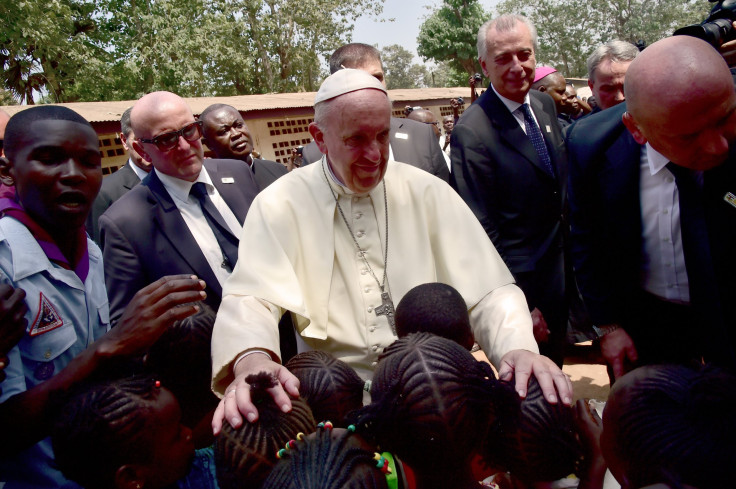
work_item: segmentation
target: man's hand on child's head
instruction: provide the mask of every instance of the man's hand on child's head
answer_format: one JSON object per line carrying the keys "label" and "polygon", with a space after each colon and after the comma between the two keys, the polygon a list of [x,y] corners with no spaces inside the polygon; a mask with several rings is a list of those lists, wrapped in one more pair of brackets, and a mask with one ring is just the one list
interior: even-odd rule
{"label": "man's hand on child's head", "polygon": [[138,292],[127,306],[117,324],[101,340],[100,353],[106,356],[135,355],[144,353],[160,336],[166,329],[176,321],[192,315],[199,309],[194,303],[206,299],[205,282],[192,275],[183,274],[162,277]]}

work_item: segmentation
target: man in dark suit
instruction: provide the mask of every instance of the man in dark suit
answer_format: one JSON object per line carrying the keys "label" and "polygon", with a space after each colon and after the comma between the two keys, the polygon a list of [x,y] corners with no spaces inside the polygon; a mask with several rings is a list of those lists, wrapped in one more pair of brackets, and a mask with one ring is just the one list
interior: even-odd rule
{"label": "man in dark suit", "polygon": [[113,204],[100,218],[101,238],[112,323],[116,321],[137,290],[165,275],[188,273],[194,274],[206,282],[207,302],[217,310],[222,292],[222,285],[230,274],[237,258],[237,245],[247,211],[258,190],[253,174],[242,162],[231,160],[207,160],[203,165],[203,148],[201,142],[201,122],[196,121],[183,99],[169,92],[155,92],[142,97],[133,108],[131,119],[136,138],[132,147],[155,168],[144,181]]}
{"label": "man in dark suit", "polygon": [[126,109],[121,117],[121,131],[119,135],[122,144],[129,156],[128,163],[109,176],[104,179],[99,193],[94,202],[86,223],[87,232],[95,242],[100,243],[99,218],[113,203],[143,180],[152,169],[151,164],[143,159],[132,147],[132,141],[136,138],[130,123],[130,114],[132,107]]}
{"label": "man in dark suit", "polygon": [[[449,181],[449,170],[431,127],[418,121],[392,117],[390,127],[390,147],[392,159],[420,168],[446,181]],[[333,53],[330,59],[330,73],[332,74],[343,68],[361,69],[370,73],[386,86],[380,53],[375,47],[360,43],[352,43],[341,46]],[[322,155],[314,140],[303,148],[303,166],[322,159]]]}
{"label": "man in dark suit", "polygon": [[601,352],[617,377],[639,364],[709,360],[735,368],[733,335],[736,324],[732,306],[736,293],[733,282],[736,266],[732,246],[736,236],[736,209],[727,196],[736,194],[736,94],[727,66],[715,50],[703,41],[681,35],[654,43],[630,64],[625,81],[626,102],[577,122],[569,133],[572,252],[577,280],[600,341]]}
{"label": "man in dark suit", "polygon": [[254,175],[260,191],[265,188],[277,179],[287,173],[286,167],[276,162],[252,157],[253,143],[249,130],[239,111],[230,105],[222,104],[213,104],[206,108],[198,118],[203,124],[203,135],[202,140],[215,154],[217,158],[241,160],[246,163]]}
{"label": "man in dark suit", "polygon": [[549,95],[530,89],[535,73],[536,32],[532,24],[523,16],[505,15],[484,24],[480,30],[478,48],[481,65],[492,86],[463,113],[451,135],[452,184],[476,215],[527,297],[541,351],[561,365],[566,331],[567,317],[563,239],[567,165],[564,143],[557,120],[554,102]]}

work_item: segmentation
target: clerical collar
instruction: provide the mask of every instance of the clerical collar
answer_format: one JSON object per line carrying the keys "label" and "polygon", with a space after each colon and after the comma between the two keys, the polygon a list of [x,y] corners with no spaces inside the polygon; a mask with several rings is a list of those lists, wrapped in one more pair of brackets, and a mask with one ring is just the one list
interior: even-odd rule
{"label": "clerical collar", "polygon": [[[491,88],[494,92],[508,109],[512,114],[523,104],[521,104],[515,101],[509,99],[501,95],[495,88],[491,82]],[[524,103],[529,104],[530,102],[530,97],[528,91],[524,98]]]}
{"label": "clerical collar", "polygon": [[339,191],[344,194],[349,195],[353,195],[356,193],[350,189],[343,183],[340,180],[334,173],[331,166],[327,160],[327,156],[323,154],[322,160],[323,158],[323,164],[325,165],[329,179],[331,179],[333,183],[337,185]]}

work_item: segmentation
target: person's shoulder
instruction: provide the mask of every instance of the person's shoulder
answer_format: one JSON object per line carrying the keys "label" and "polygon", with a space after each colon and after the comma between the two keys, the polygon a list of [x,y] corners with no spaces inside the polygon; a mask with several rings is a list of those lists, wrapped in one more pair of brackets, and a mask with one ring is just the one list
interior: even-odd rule
{"label": "person's shoulder", "polygon": [[567,130],[567,140],[568,148],[575,149],[581,147],[597,147],[606,146],[611,143],[627,130],[623,124],[622,117],[626,110],[625,102],[597,113],[586,116],[573,123]]}
{"label": "person's shoulder", "polygon": [[150,205],[152,197],[152,192],[150,186],[150,174],[141,184],[137,185],[121,196],[110,205],[101,216],[109,219],[116,220],[122,219],[128,217],[134,219],[140,220],[140,211],[142,207]]}
{"label": "person's shoulder", "polygon": [[280,174],[284,174],[289,173],[285,166],[275,161],[263,159],[258,159],[254,158],[254,164],[261,165],[270,169],[275,173]]}

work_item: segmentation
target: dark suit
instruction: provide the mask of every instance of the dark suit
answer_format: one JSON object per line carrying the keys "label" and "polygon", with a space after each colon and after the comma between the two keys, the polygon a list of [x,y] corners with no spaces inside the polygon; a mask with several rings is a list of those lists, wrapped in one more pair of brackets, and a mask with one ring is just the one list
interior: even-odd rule
{"label": "dark suit", "polygon": [[[442,154],[442,149],[439,145],[439,141],[430,125],[408,119],[391,117],[390,144],[394,160],[400,162],[406,163],[424,170],[446,181],[449,181],[449,170],[446,162]],[[320,159],[322,154],[313,140],[303,149],[303,165],[310,164]]]}
{"label": "dark suit", "polygon": [[552,333],[549,348],[542,344],[543,353],[549,354],[557,363],[561,362],[567,321],[567,310],[565,296],[565,275],[564,246],[567,164],[565,146],[557,120],[554,102],[550,96],[534,90],[530,91],[530,106],[538,122],[556,173],[555,177],[549,174],[529,139],[515,118],[492,89],[488,89],[461,116],[451,135],[451,156],[452,164],[451,183],[475,214],[527,297],[530,309],[537,308],[542,312]]}
{"label": "dark suit", "polygon": [[253,158],[251,170],[253,171],[257,185],[261,191],[280,177],[288,173],[288,172],[285,166],[279,163],[273,161]]}
{"label": "dark suit", "polygon": [[117,200],[131,189],[140,183],[139,177],[130,166],[134,163],[129,162],[110,176],[103,179],[101,189],[94,202],[91,210],[86,222],[86,228],[89,235],[95,242],[100,243],[100,233],[98,221],[100,216]]}
{"label": "dark suit", "polygon": [[[115,202],[100,218],[101,237],[112,324],[118,320],[127,305],[137,291],[165,275],[180,274],[194,274],[206,282],[207,301],[216,311],[221,299],[222,289],[176,205],[155,172],[151,172],[142,183]],[[259,191],[253,174],[242,161],[234,160],[206,159],[204,163],[214,186],[242,225],[252,200]],[[223,183],[229,177],[232,183]]]}
{"label": "dark suit", "polygon": [[[571,250],[577,281],[593,323],[599,325],[619,323],[632,338],[638,350],[641,364],[668,361],[685,361],[704,355],[725,365],[733,361],[730,335],[724,328],[724,312],[719,294],[728,289],[716,287],[715,273],[717,269],[727,285],[736,272],[733,253],[726,251],[722,243],[736,238],[736,209],[722,200],[728,188],[736,194],[736,179],[733,171],[736,158],[721,167],[704,173],[704,187],[709,224],[715,269],[711,265],[694,270],[692,264],[696,257],[690,255],[685,247],[685,257],[692,308],[687,321],[666,317],[657,300],[642,291],[641,284],[643,240],[640,185],[641,147],[633,138],[621,120],[627,104],[623,103],[579,120],[569,129],[567,142],[570,159]],[[733,294],[728,304],[733,304]]]}

